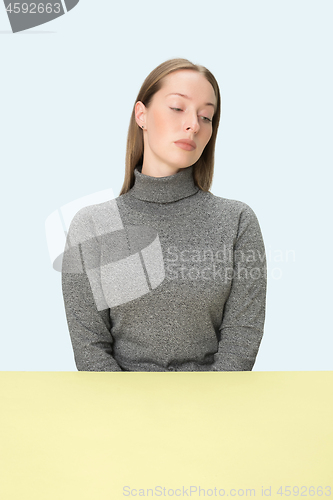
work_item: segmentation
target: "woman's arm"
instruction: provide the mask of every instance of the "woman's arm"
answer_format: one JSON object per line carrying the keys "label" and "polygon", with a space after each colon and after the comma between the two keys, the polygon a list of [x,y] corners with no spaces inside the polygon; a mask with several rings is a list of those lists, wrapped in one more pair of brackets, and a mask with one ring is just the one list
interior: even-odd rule
{"label": "woman's arm", "polygon": [[244,208],[240,214],[237,238],[234,248],[234,256],[233,269],[228,270],[232,279],[230,294],[225,304],[222,320],[220,327],[221,337],[218,348],[212,368],[213,371],[249,371],[253,368],[264,330],[267,278],[266,257],[264,244],[259,224],[256,215],[248,205],[244,204]]}
{"label": "woman's arm", "polygon": [[[112,343],[111,326],[109,310],[103,302],[102,292],[97,290],[98,286],[97,281],[93,282],[94,276],[98,275],[98,267],[90,270],[90,281],[86,270],[92,267],[92,262],[99,259],[98,250],[98,239],[94,237],[94,230],[92,222],[89,217],[88,207],[76,213],[71,225],[67,237],[66,247],[63,255],[62,274],[62,289],[66,315],[73,348],[76,365],[79,371],[123,371],[112,355]],[[94,293],[90,284],[93,283]]]}

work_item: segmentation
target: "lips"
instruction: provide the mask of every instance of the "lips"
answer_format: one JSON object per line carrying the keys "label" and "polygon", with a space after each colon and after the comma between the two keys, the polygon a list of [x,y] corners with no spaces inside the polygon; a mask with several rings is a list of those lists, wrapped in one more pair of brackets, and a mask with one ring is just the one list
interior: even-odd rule
{"label": "lips", "polygon": [[176,145],[181,148],[185,150],[191,151],[195,149],[196,149],[196,145],[194,141],[187,139],[181,139],[183,140],[175,141],[175,143]]}

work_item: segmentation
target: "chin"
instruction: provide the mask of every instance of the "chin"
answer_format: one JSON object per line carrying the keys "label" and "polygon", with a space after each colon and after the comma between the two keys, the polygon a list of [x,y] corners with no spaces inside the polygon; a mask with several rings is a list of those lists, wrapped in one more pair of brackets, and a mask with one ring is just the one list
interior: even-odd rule
{"label": "chin", "polygon": [[188,158],[183,158],[176,161],[171,164],[172,165],[175,167],[180,168],[186,168],[194,164],[197,160],[197,158],[193,158],[187,157]]}

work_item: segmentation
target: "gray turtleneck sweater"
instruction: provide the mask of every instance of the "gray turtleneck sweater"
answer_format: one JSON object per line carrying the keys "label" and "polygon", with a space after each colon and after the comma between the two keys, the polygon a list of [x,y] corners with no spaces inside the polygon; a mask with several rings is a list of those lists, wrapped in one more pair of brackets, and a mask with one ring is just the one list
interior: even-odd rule
{"label": "gray turtleneck sweater", "polygon": [[135,184],[127,193],[107,202],[86,207],[78,211],[71,223],[63,256],[62,287],[66,314],[77,368],[84,371],[229,371],[252,370],[263,334],[265,314],[266,288],[266,260],[264,244],[258,220],[252,209],[243,202],[222,198],[201,190],[193,182],[193,165],[167,177],[153,177],[142,174],[140,165],[134,170]]}

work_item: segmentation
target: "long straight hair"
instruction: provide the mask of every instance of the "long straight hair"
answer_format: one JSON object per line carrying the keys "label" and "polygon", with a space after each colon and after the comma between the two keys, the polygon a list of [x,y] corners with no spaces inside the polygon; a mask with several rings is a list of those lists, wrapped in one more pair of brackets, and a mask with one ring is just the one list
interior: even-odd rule
{"label": "long straight hair", "polygon": [[135,167],[143,162],[144,143],[143,138],[143,131],[136,122],[135,115],[135,106],[136,102],[140,101],[148,108],[154,94],[159,91],[162,87],[164,77],[177,70],[193,70],[198,72],[204,76],[213,87],[217,101],[216,107],[212,122],[212,135],[201,156],[193,166],[193,176],[194,182],[198,187],[204,191],[209,191],[213,179],[215,146],[220,117],[220,93],[218,84],[214,76],[208,69],[203,66],[195,64],[186,59],[179,58],[168,60],[156,67],[146,78],[141,87],[134,104],[128,131],[125,164],[125,179],[119,196],[126,193],[133,187],[135,179],[134,172]]}

